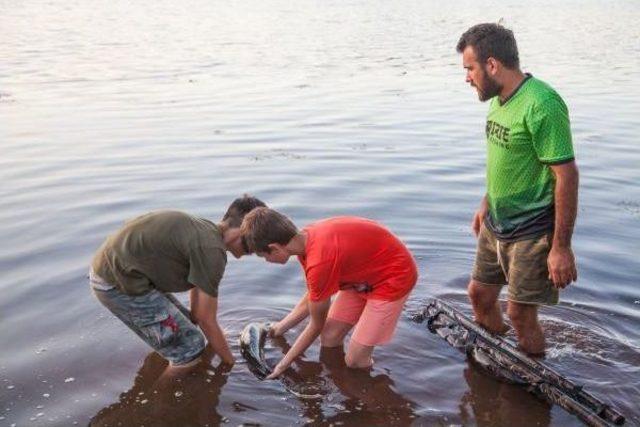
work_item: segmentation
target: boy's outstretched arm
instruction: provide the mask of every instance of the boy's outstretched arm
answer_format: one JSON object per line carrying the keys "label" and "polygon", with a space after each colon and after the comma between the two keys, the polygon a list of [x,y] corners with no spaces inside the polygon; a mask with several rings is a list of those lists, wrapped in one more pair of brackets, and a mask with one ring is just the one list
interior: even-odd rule
{"label": "boy's outstretched arm", "polygon": [[330,297],[325,300],[316,302],[308,300],[308,308],[311,319],[301,334],[296,340],[294,344],[281,361],[277,364],[272,373],[266,379],[273,379],[277,377],[289,367],[291,363],[309,347],[316,339],[320,334],[324,326],[331,302]]}
{"label": "boy's outstretched arm", "polygon": [[308,300],[308,291],[301,299],[291,312],[281,320],[270,327],[269,335],[275,337],[282,335],[290,329],[298,324],[309,315]]}
{"label": "boy's outstretched arm", "polygon": [[224,334],[217,321],[217,316],[218,298],[210,296],[198,288],[191,289],[191,308],[194,319],[203,332],[210,346],[221,358],[224,363],[232,365],[236,362],[230,350]]}

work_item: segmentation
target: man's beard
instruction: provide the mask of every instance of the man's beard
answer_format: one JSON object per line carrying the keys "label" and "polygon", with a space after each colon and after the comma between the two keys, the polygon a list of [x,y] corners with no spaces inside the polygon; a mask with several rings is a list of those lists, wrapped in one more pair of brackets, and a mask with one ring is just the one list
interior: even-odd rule
{"label": "man's beard", "polygon": [[478,91],[479,100],[484,102],[498,95],[501,91],[503,87],[495,80],[485,72],[484,74],[483,83],[482,87],[478,86],[476,87]]}

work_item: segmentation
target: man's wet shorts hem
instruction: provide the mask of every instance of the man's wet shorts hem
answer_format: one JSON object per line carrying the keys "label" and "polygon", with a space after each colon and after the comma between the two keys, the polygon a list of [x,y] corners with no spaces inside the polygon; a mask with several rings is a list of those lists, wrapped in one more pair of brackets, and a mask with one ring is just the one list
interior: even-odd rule
{"label": "man's wet shorts hem", "polygon": [[559,302],[558,300],[542,301],[539,302],[535,301],[524,301],[511,298],[507,298],[508,301],[520,304],[527,305],[536,305],[553,306],[558,304]]}
{"label": "man's wet shorts hem", "polygon": [[481,285],[488,286],[503,286],[507,284],[505,283],[490,283],[472,275],[471,278],[472,280]]}
{"label": "man's wet shorts hem", "polygon": [[201,331],[190,319],[188,310],[179,303],[172,295],[153,290],[145,294],[133,296],[124,294],[91,272],[90,277],[90,284],[97,299],[108,309],[153,349],[175,366],[188,364],[201,355],[206,345],[206,341]]}

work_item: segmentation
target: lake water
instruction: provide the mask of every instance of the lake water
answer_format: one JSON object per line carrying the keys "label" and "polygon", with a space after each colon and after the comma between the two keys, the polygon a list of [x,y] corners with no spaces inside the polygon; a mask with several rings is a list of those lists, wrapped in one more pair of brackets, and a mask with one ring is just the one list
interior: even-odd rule
{"label": "lake water", "polygon": [[[469,312],[465,290],[476,246],[468,224],[484,190],[484,119],[487,107],[467,84],[455,45],[460,34],[472,24],[501,19],[516,32],[523,69],[552,84],[568,103],[581,178],[579,215],[574,238],[580,281],[561,294],[561,305],[540,312],[549,340],[548,363],[606,401],[615,403],[627,416],[630,425],[640,424],[640,185],[640,80],[640,2],[628,0],[462,2],[412,1],[213,1],[1,0],[0,15],[0,426],[46,425],[157,426],[346,424],[351,425],[579,425],[577,418],[484,374],[439,338],[408,318],[428,297],[440,297]],[[155,384],[166,364],[92,298],[85,277],[94,250],[126,219],[156,208],[177,208],[218,221],[231,200],[248,191],[303,225],[322,217],[350,214],[378,219],[403,238],[416,257],[422,275],[391,345],[375,350],[376,367],[370,374],[345,371],[338,354],[320,354],[315,344],[297,367],[303,380],[326,385],[323,400],[305,400],[288,393],[279,382],[258,382],[241,359],[236,338],[247,321],[279,319],[305,291],[298,265],[271,266],[254,257],[230,261],[220,290],[220,318],[239,361],[229,373],[205,366],[194,375],[158,388]],[[267,346],[268,359],[275,362],[300,329]]]}

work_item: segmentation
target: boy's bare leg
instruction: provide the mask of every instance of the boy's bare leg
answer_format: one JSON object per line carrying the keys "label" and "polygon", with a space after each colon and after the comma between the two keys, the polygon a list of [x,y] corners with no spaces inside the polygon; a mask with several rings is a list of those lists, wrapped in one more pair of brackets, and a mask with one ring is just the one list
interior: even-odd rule
{"label": "boy's bare leg", "polygon": [[508,329],[504,322],[501,309],[498,301],[498,297],[502,287],[495,285],[486,285],[472,279],[468,286],[468,294],[471,301],[476,322],[493,333],[505,333]]}
{"label": "boy's bare leg", "polygon": [[538,320],[538,305],[525,304],[509,301],[507,311],[510,319],[513,325],[518,338],[519,346],[527,353],[531,355],[540,355],[544,354],[545,346],[545,340],[543,332]]}
{"label": "boy's bare leg", "polygon": [[338,347],[343,345],[344,338],[354,325],[344,322],[329,318],[326,321],[321,334],[321,345],[324,347]]}
{"label": "boy's bare leg", "polygon": [[363,345],[351,340],[345,357],[345,361],[346,365],[350,368],[370,368],[373,364],[372,354],[375,346],[369,346]]}

